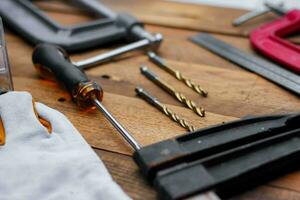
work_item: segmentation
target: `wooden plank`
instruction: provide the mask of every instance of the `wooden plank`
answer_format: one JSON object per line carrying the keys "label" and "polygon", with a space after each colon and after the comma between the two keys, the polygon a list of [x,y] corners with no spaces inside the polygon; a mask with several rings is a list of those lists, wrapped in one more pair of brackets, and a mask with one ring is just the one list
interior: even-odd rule
{"label": "wooden plank", "polygon": [[296,171],[294,172],[289,174],[281,178],[271,182],[269,185],[282,188],[284,189],[288,189],[296,192],[300,192],[300,187],[299,189],[300,181],[300,171]]}
{"label": "wooden plank", "polygon": [[254,190],[249,191],[239,196],[231,198],[231,200],[296,200],[300,199],[300,194],[297,192],[289,190],[281,189],[282,188],[264,186],[260,186]]}
{"label": "wooden plank", "polygon": [[[171,97],[163,92],[139,74],[139,68],[140,64],[147,64],[164,78],[175,85],[181,91],[187,93],[190,98],[202,105],[209,111],[217,114],[239,117],[246,115],[286,112],[293,111],[300,105],[297,97],[269,82],[250,73],[244,71],[230,63],[197,46],[186,40],[187,37],[194,34],[194,32],[177,30],[176,36],[172,36],[172,29],[166,28],[162,30],[166,34],[167,38],[160,51],[163,57],[168,58],[168,62],[173,66],[186,74],[208,89],[211,94],[207,99],[198,97],[194,92],[177,81],[175,79],[153,65],[144,57],[136,53],[132,56],[119,62],[104,65],[94,69],[88,70],[88,74],[96,79],[102,75],[107,75],[111,76],[113,81],[109,80],[103,80],[102,83],[107,91],[118,94],[134,97],[134,88],[136,85],[143,84],[150,90],[166,103],[177,105],[181,105]],[[8,47],[12,69],[14,76],[27,76],[32,78],[37,76],[31,61],[31,54],[32,48],[18,37],[9,34],[7,37],[8,41]],[[233,37],[227,37],[217,35],[217,37],[249,52],[252,51],[246,40]],[[98,49],[85,54],[75,55],[74,60],[81,59],[99,53]],[[209,66],[192,64],[195,63],[206,63],[216,63],[214,68]],[[239,70],[235,72],[231,70],[218,69],[225,68]],[[172,48],[172,45],[180,47],[181,48]],[[181,60],[181,62],[176,62],[173,60]],[[189,53],[184,52],[189,48]],[[15,66],[20,66],[16,71]],[[123,90],[124,86],[129,90]],[[158,28],[149,27],[154,29]]]}
{"label": "wooden plank", "polygon": [[108,169],[113,178],[122,188],[130,197],[136,200],[149,200],[156,199],[156,193],[154,189],[148,184],[139,171],[137,166],[131,158],[127,156],[100,150],[96,149],[94,150],[102,160]]}
{"label": "wooden plank", "polygon": [[[247,115],[252,115],[272,113],[277,113],[293,111],[300,106],[299,98],[291,94],[287,91],[262,78],[250,73],[242,71],[236,71],[203,65],[177,62],[168,60],[169,65],[179,70],[184,74],[194,80],[208,90],[209,94],[208,98],[201,97],[192,90],[162,70],[147,61],[145,57],[135,57],[115,63],[108,64],[88,71],[88,74],[95,79],[101,75],[110,76],[112,81],[119,83],[117,87],[106,85],[105,90],[128,96],[134,96],[134,87],[138,85],[142,85],[164,102],[175,105],[180,105],[177,101],[139,73],[139,68],[141,64],[147,64],[149,68],[159,74],[161,78],[174,86],[178,90],[182,92],[197,103],[208,110],[206,111],[228,116],[241,117]],[[132,63],[134,59],[135,64]],[[110,82],[106,81],[104,84]]]}
{"label": "wooden plank", "polygon": [[[153,1],[139,0],[131,0],[117,1],[105,0],[101,2],[110,7],[114,10],[120,12],[127,12],[133,14],[142,21],[147,24],[157,25],[161,26],[199,31],[237,36],[248,37],[251,31],[260,26],[268,22],[270,22],[279,18],[280,17],[273,13],[269,13],[251,20],[244,24],[238,27],[232,26],[233,20],[250,11],[212,6],[197,4],[188,4],[175,2],[161,1],[157,0]],[[62,12],[66,14],[76,14],[80,13],[85,15],[89,12],[85,12],[79,8],[67,4],[67,5],[60,2],[53,3],[45,2],[38,2],[39,7],[45,10],[55,12]],[[288,37],[288,39],[299,44],[300,40],[298,34]],[[83,21],[91,20],[93,17],[88,17]]]}
{"label": "wooden plank", "polygon": [[[218,66],[229,69],[240,70],[239,68],[234,65],[215,55],[191,43],[187,38],[196,34],[196,32],[190,31],[180,30],[176,30],[177,34],[175,35],[172,33],[174,29],[166,28],[162,28],[155,26],[147,26],[147,30],[151,32],[161,32],[165,37],[159,52],[162,57],[183,62],[194,63],[199,63],[209,65]],[[8,36],[7,34],[8,42],[8,49],[10,56],[17,55],[21,54],[23,56],[19,59],[11,59],[11,62],[18,62],[18,64],[28,65],[32,65],[31,58],[32,48],[29,44],[25,42],[19,37],[11,34],[7,28]],[[220,36],[219,38],[223,40],[231,43],[238,47],[246,50],[252,52],[247,39],[244,39],[232,37],[224,37]],[[86,58],[91,56],[96,55],[104,51],[107,51],[117,46],[115,45],[110,48],[106,47],[100,47],[96,49],[84,52],[81,52],[77,55],[72,53],[72,57],[75,60]],[[64,17],[62,14],[58,14],[55,16],[63,18]],[[185,49],[189,49],[189,54],[186,53]],[[24,71],[20,74],[26,73],[27,74],[29,73]]]}
{"label": "wooden plank", "polygon": [[[199,128],[225,121],[229,121],[248,114],[259,114],[295,111],[299,109],[299,99],[278,87],[228,62],[189,42],[186,37],[194,35],[196,31],[191,31],[148,25],[148,30],[155,32],[162,32],[165,36],[165,40],[159,52],[173,67],[180,70],[208,89],[211,95],[206,99],[202,98],[163,71],[151,64],[146,57],[137,53],[129,54],[121,60],[87,71],[89,76],[101,83],[106,91],[104,103],[112,112],[137,139],[143,145],[149,144],[182,134],[186,131],[161,114],[157,110],[135,96],[134,89],[135,85],[142,85],[166,103],[175,111],[184,116]],[[132,152],[130,148],[101,114],[93,112],[85,112],[77,108],[71,101],[69,95],[56,84],[48,81],[40,80],[31,63],[31,55],[33,47],[7,30],[7,39],[9,54],[13,72],[16,89],[30,91],[36,99],[64,113],[79,130],[90,144],[94,147],[114,152],[97,150],[115,179],[133,199],[156,199],[156,195],[152,188],[143,180],[131,158],[122,154],[130,155]],[[198,29],[207,26],[207,31],[217,32],[215,25],[210,26],[209,22],[222,27],[227,27],[233,14],[209,9],[213,8],[198,6],[205,10],[200,14],[197,6],[188,13],[178,4],[165,2],[161,5],[158,1],[153,3],[160,9],[150,6],[151,2],[143,0],[120,0],[108,1],[103,2],[119,10],[132,10],[141,19],[146,18],[154,24],[159,24],[158,16],[162,16],[163,22],[168,18],[170,22],[178,21],[179,26],[184,18]],[[267,199],[272,200],[299,199],[299,173],[296,172],[232,199]],[[192,99],[203,105],[208,111],[208,118],[201,119],[142,76],[139,71],[140,64],[146,64],[181,91],[185,92]],[[81,23],[91,19],[80,11],[66,6],[56,5],[56,8],[47,7],[49,15],[63,24],[70,24]],[[219,38],[249,52],[253,53],[247,39],[238,37],[215,35]],[[75,55],[71,58],[76,60],[110,49],[105,48]],[[261,20],[269,20],[261,18],[250,23],[256,24]],[[224,32],[230,35],[237,35],[241,33]],[[221,17],[227,24],[218,21]],[[244,11],[232,11],[236,14]],[[212,15],[207,16],[208,10]],[[213,16],[220,16],[214,19]]]}
{"label": "wooden plank", "polygon": [[[241,36],[247,36],[252,29],[266,22],[278,18],[275,14],[270,13],[253,20],[242,26],[238,27],[232,26],[232,21],[238,17],[248,12],[249,11],[227,8],[217,7],[195,4],[187,4],[174,2],[154,0],[155,1],[137,0],[127,0],[119,1],[103,0],[102,3],[116,11],[121,12],[129,12],[136,16],[145,23],[150,24],[175,28],[187,29],[207,32]],[[52,4],[45,2],[40,2],[39,6],[44,9],[58,12],[65,11],[69,13],[80,12],[80,11],[73,8],[69,5],[56,4]]]}
{"label": "wooden plank", "polygon": [[[37,80],[26,78],[18,78],[14,78],[16,90],[24,91],[28,91],[32,94],[36,101],[42,102],[51,107],[62,111],[78,129],[83,135],[89,144],[100,149],[105,149],[111,151],[127,154],[131,154],[132,150],[128,146],[118,134],[116,130],[110,125],[101,113],[97,112],[87,112],[76,107],[66,92],[60,89],[57,84],[49,81]],[[106,92],[104,95],[103,103],[111,112],[132,134],[142,146],[148,145],[160,141],[177,136],[186,132],[183,128],[173,122],[154,108],[138,98],[127,97]],[[189,121],[197,128],[201,128],[212,125],[236,119],[232,117],[219,115],[207,112],[207,116],[205,118],[201,118],[188,109],[186,108],[175,106],[170,106],[171,109],[178,113]],[[65,98],[64,102],[60,101]]]}

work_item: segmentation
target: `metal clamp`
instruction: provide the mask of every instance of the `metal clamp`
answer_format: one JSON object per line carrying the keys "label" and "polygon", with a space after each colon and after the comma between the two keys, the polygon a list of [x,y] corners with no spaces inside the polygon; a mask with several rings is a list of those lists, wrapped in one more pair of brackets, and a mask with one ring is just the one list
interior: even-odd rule
{"label": "metal clamp", "polygon": [[126,40],[132,43],[107,53],[82,61],[74,63],[73,64],[82,69],[101,63],[117,56],[133,50],[146,48],[155,51],[159,46],[163,38],[161,34],[153,35],[144,30],[143,23],[140,22],[132,16],[125,13],[115,13],[100,3],[94,0],[72,0],[82,8],[87,9],[96,15],[101,17],[101,19],[87,23],[74,26],[63,26],[57,23],[50,18],[30,1],[28,0],[0,0],[0,14],[6,23],[28,41],[33,44],[46,43],[57,45],[69,52],[85,50],[121,40]]}

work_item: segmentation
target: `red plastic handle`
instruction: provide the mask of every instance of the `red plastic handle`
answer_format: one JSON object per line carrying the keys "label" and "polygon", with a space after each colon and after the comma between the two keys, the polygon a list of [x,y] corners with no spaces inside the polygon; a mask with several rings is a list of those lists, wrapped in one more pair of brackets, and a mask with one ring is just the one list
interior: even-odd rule
{"label": "red plastic handle", "polygon": [[264,25],[253,31],[250,36],[250,40],[253,47],[267,57],[273,60],[298,73],[300,73],[300,47],[283,39],[284,37],[297,32],[300,31],[300,10],[292,10],[283,17],[268,24]]}

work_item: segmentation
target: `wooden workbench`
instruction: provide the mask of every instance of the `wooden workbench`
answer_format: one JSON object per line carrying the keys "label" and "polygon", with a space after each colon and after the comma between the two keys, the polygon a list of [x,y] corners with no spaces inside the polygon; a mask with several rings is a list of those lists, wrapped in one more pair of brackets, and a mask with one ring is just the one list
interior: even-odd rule
{"label": "wooden workbench", "polygon": [[[113,62],[86,71],[89,76],[101,84],[105,91],[104,104],[114,114],[142,145],[150,144],[185,133],[184,129],[171,121],[154,108],[135,96],[134,87],[140,84],[154,94],[163,102],[169,105],[172,109],[186,118],[199,128],[236,119],[246,115],[251,115],[290,112],[294,112],[300,109],[299,98],[256,75],[245,71],[236,66],[189,42],[186,37],[194,35],[199,31],[211,32],[217,37],[247,51],[252,52],[247,37],[251,29],[267,21],[276,18],[272,13],[254,20],[239,28],[234,28],[230,25],[232,20],[246,11],[195,5],[189,5],[159,1],[135,0],[104,0],[103,2],[115,9],[121,11],[129,11],[147,24],[146,28],[152,32],[159,32],[163,34],[165,39],[159,51],[160,55],[165,58],[170,65],[186,74],[209,91],[209,98],[203,98],[148,61],[147,57],[138,53],[133,53]],[[79,130],[96,152],[103,160],[114,178],[133,199],[156,199],[156,192],[144,181],[131,157],[132,151],[129,147],[102,115],[96,112],[86,112],[79,109],[73,104],[68,94],[55,83],[40,79],[31,62],[31,55],[33,47],[7,29],[6,38],[15,87],[16,90],[25,90],[31,92],[35,99],[48,105],[64,113]],[[273,200],[300,199],[300,172],[295,172],[286,176],[263,185],[232,199],[258,200],[256,199]],[[141,64],[145,64],[193,100],[205,107],[208,115],[204,118],[200,118],[187,109],[140,74],[139,68]],[[59,3],[50,4],[43,2],[38,5],[47,11],[50,16],[63,24],[72,24],[91,20],[82,11]],[[84,53],[73,55],[72,59],[76,60],[93,55],[108,49],[98,49]]]}

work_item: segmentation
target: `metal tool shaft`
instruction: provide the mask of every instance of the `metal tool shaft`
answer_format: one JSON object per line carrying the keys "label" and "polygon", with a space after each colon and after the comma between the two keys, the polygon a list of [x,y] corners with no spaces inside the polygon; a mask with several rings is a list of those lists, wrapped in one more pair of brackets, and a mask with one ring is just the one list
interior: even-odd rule
{"label": "metal tool shaft", "polygon": [[173,76],[178,80],[182,82],[187,86],[192,89],[199,94],[205,97],[208,95],[208,92],[204,90],[201,86],[195,83],[190,79],[185,76],[179,71],[175,69],[172,68],[166,64],[164,60],[155,53],[150,51],[147,54],[150,60],[161,68],[163,69]]}
{"label": "metal tool shaft", "polygon": [[151,95],[147,92],[141,87],[136,87],[136,93],[145,100],[154,106],[164,114],[172,120],[176,122],[181,126],[191,132],[195,131],[195,128],[186,121],[186,120],[179,116],[168,108],[167,106],[162,103],[156,98]]}
{"label": "metal tool shaft", "polygon": [[197,106],[197,104],[193,101],[189,99],[183,94],[177,91],[170,85],[164,81],[159,78],[155,73],[149,70],[146,66],[142,66],[141,69],[142,74],[143,74],[152,81],[166,91],[180,102],[186,106],[190,109],[194,111],[195,113],[201,117],[204,117],[205,115],[205,110],[201,107]]}
{"label": "metal tool shaft", "polygon": [[234,25],[232,26],[239,26],[254,18],[265,14],[271,11],[269,8],[265,7],[263,8],[249,12],[245,14],[234,20],[232,24]]}
{"label": "metal tool shaft", "polygon": [[286,14],[287,11],[282,7],[284,6],[283,2],[278,2],[280,3],[274,4],[269,2],[265,2],[263,7],[245,14],[234,20],[232,24],[234,25],[232,26],[239,26],[245,23],[250,20],[265,14],[269,12],[273,12],[279,15],[283,15]]}
{"label": "metal tool shaft", "polygon": [[73,62],[74,65],[81,69],[85,69],[111,60],[112,59],[116,57],[132,51],[135,50],[143,49],[147,47],[149,47],[149,48],[154,45],[154,46],[159,44],[162,40],[162,38],[163,38],[161,34],[155,34],[153,38],[155,39],[152,41],[148,39],[143,39],[138,41],[124,46],[105,53],[101,54],[97,56],[76,62]]}
{"label": "metal tool shaft", "polygon": [[114,117],[101,103],[98,99],[94,98],[94,103],[98,110],[104,114],[104,115],[110,122],[118,131],[123,137],[131,146],[135,151],[139,150],[141,148],[137,141],[133,138],[129,132],[117,121]]}

